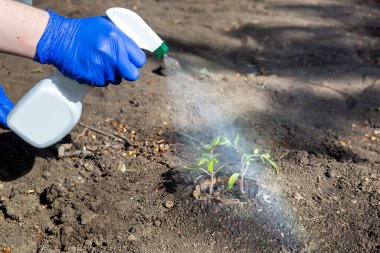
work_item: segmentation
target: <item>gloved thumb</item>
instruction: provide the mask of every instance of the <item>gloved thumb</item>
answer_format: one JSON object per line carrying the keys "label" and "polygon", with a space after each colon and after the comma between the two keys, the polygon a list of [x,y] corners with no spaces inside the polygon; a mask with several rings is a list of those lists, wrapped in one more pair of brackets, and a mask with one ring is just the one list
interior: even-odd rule
{"label": "gloved thumb", "polygon": [[7,97],[1,85],[0,86],[0,122],[3,126],[8,127],[6,119],[7,116],[12,109],[13,108],[13,104],[11,100]]}

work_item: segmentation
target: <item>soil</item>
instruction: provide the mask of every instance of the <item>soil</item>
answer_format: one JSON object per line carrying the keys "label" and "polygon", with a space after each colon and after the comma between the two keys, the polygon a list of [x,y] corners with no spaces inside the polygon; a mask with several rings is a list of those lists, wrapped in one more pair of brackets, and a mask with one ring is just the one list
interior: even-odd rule
{"label": "soil", "polygon": [[[150,55],[138,81],[100,89],[92,89],[85,99],[81,124],[56,146],[41,150],[31,147],[8,130],[0,130],[0,242],[3,252],[136,252],[380,252],[380,100],[380,6],[377,1],[363,0],[245,0],[171,1],[167,0],[119,1],[66,1],[34,1],[37,7],[50,9],[71,17],[102,15],[107,7],[120,6],[135,10],[166,40],[172,51],[167,66]],[[254,193],[242,198],[236,192],[222,191],[223,199],[195,199],[192,194],[199,181],[208,179],[196,172],[184,168],[194,162],[201,146],[221,133],[234,134],[238,132],[247,143],[271,152],[280,166],[279,175],[264,166],[256,166],[249,176],[247,187]],[[11,99],[16,101],[54,68],[17,57],[0,55],[0,80]]]}

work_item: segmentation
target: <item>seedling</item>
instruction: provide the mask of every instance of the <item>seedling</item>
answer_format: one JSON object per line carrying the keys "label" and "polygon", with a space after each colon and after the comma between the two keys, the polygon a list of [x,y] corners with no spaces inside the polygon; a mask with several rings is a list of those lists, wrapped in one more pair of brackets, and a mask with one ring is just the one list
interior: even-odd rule
{"label": "seedling", "polygon": [[219,160],[216,158],[222,154],[220,153],[214,153],[214,152],[220,141],[221,137],[218,137],[210,144],[205,145],[203,148],[205,152],[200,155],[202,156],[198,159],[197,164],[197,169],[203,172],[209,176],[210,178],[209,195],[211,196],[213,195],[213,191],[214,185],[216,181],[216,173],[225,166],[223,165],[219,166],[216,170],[215,166],[219,163]]}
{"label": "seedling", "polygon": [[[278,167],[276,163],[272,160],[270,153],[260,153],[260,149],[256,148],[253,149],[252,153],[247,153],[243,147],[240,143],[240,137],[238,134],[232,142],[229,138],[225,136],[219,136],[209,144],[203,146],[203,152],[200,157],[197,161],[197,165],[195,168],[210,177],[209,194],[212,198],[214,186],[216,181],[216,173],[227,165],[237,165],[238,171],[234,172],[229,178],[228,183],[228,189],[232,189],[239,178],[240,178],[240,193],[245,195],[244,184],[244,180],[247,173],[249,169],[252,169],[252,165],[256,162],[260,161],[264,164],[268,164],[275,169],[276,173],[278,173]],[[239,162],[229,163],[225,163],[221,165],[215,166],[221,162],[217,158],[223,154],[221,153],[215,153],[216,149],[221,146],[225,146],[233,149],[237,154],[239,158]],[[223,151],[227,153],[227,150]]]}
{"label": "seedling", "polygon": [[232,189],[236,182],[240,176],[240,193],[245,195],[244,186],[244,182],[245,176],[248,170],[251,169],[254,162],[260,159],[262,163],[267,164],[267,163],[275,169],[276,173],[278,173],[278,167],[276,163],[271,159],[270,153],[266,153],[260,154],[259,148],[254,148],[252,153],[246,153],[240,144],[239,145],[240,139],[240,135],[236,135],[233,143],[228,137],[224,136],[221,137],[221,141],[220,145],[225,145],[232,148],[236,151],[240,158],[238,164],[239,171],[234,173],[229,177],[228,184],[228,189]]}

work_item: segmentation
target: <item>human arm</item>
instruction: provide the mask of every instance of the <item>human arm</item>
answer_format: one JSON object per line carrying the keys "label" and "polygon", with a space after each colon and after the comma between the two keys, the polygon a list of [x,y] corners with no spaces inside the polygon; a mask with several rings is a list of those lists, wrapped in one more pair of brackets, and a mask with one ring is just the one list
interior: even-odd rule
{"label": "human arm", "polygon": [[45,11],[11,0],[0,0],[0,52],[11,54],[33,59],[36,53],[37,45],[47,25],[49,18],[49,14]]}
{"label": "human arm", "polygon": [[47,12],[9,0],[0,0],[0,16],[4,13],[4,17],[0,17],[0,31],[2,35],[0,39],[0,52],[4,52],[31,58],[40,63],[53,65],[65,75],[81,83],[97,86],[105,86],[110,83],[119,84],[124,79],[134,81],[139,77],[139,68],[143,66],[146,60],[144,52],[128,37],[109,20],[103,16],[77,19],[66,18],[51,11]]}
{"label": "human arm", "polygon": [[[140,48],[105,17],[95,17],[79,19],[65,18],[54,13],[41,10],[10,0],[0,0],[0,52],[16,55],[32,59],[42,64],[52,64],[65,75],[82,83],[98,86],[105,86],[110,83],[119,84],[123,78],[132,81],[139,77],[139,68],[145,64],[145,54]],[[6,117],[13,105],[0,86],[0,124],[6,125]]]}

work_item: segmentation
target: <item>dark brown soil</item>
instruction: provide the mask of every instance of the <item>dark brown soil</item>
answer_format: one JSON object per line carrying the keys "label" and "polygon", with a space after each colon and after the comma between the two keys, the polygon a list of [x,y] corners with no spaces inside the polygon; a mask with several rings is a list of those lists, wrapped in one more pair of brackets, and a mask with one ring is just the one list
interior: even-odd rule
{"label": "dark brown soil", "polygon": [[[150,57],[138,82],[91,90],[85,99],[81,123],[57,146],[38,151],[7,130],[0,130],[0,246],[13,252],[317,252],[380,252],[380,100],[380,7],[377,1],[349,0],[281,0],[137,1],[67,1],[35,1],[36,6],[74,17],[103,14],[107,7],[120,6],[136,10],[168,43],[172,50],[171,57],[177,61],[163,69],[162,62]],[[199,178],[199,173],[184,168],[193,163],[201,145],[222,133],[233,134],[237,131],[247,143],[270,151],[281,166],[279,175],[261,165],[248,174],[253,195],[241,197],[235,192],[222,191],[223,199],[196,200],[192,195],[195,185],[206,177]],[[33,85],[54,69],[21,58],[0,55],[0,80],[12,100],[17,101]],[[64,157],[58,157],[58,146],[65,143]],[[112,138],[86,127],[124,138]]]}

